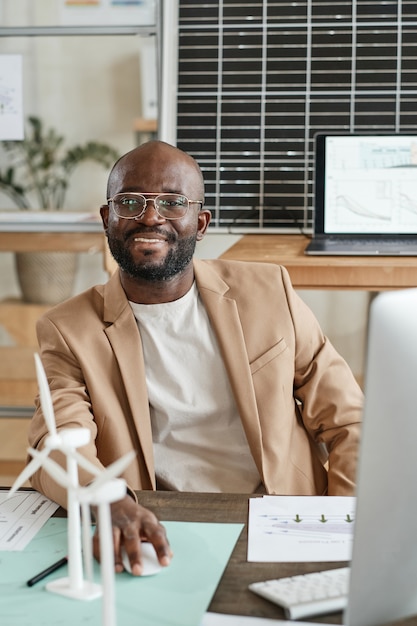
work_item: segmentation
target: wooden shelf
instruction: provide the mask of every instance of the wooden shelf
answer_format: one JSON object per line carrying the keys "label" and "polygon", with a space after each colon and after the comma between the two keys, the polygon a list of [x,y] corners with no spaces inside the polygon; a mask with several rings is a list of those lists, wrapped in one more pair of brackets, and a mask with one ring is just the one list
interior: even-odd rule
{"label": "wooden shelf", "polygon": [[105,236],[103,231],[97,232],[32,232],[28,231],[22,232],[13,231],[11,232],[0,232],[0,252],[14,251],[15,252],[54,251],[64,251],[98,253],[104,253],[107,246]]}
{"label": "wooden shelf", "polygon": [[137,118],[134,121],[134,132],[154,133],[158,132],[157,131],[157,119]]}

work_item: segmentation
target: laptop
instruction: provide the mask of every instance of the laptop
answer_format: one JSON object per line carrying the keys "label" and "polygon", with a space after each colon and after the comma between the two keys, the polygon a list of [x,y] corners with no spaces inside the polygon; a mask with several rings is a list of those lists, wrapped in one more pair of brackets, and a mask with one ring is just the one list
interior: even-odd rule
{"label": "laptop", "polygon": [[320,134],[314,137],[315,183],[314,234],[305,251],[308,255],[371,255],[394,256],[402,255],[417,256],[417,134]]}
{"label": "laptop", "polygon": [[417,509],[417,404],[414,393],[417,381],[417,288],[381,293],[371,303],[367,361],[365,371],[365,398],[363,430],[358,471],[357,502],[348,601],[343,621],[348,626],[375,626],[417,614],[417,550],[416,531]]}

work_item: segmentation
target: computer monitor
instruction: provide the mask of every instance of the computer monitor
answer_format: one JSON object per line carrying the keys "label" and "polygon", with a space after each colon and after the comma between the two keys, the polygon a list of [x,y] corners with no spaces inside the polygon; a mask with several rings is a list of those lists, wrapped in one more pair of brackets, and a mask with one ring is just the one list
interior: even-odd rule
{"label": "computer monitor", "polygon": [[417,614],[417,337],[417,288],[382,293],[375,298],[370,309],[369,333],[365,374],[365,398],[363,430],[358,471],[357,506],[351,568],[351,575],[348,604],[343,623],[349,626],[375,626]]}

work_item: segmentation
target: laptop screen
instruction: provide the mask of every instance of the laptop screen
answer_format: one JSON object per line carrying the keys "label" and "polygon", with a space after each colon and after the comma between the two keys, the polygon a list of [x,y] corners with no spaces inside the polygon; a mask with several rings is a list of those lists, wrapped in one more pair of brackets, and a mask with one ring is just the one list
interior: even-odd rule
{"label": "laptop screen", "polygon": [[322,234],[417,234],[417,134],[360,134],[340,135],[318,134],[315,138],[315,234]]}

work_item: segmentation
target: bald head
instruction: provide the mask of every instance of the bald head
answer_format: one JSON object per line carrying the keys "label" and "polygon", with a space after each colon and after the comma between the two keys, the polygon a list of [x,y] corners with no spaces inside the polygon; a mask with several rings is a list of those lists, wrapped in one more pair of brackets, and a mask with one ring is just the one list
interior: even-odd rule
{"label": "bald head", "polygon": [[200,167],[194,158],[180,149],[162,141],[154,140],[138,146],[121,157],[115,164],[110,173],[108,181],[107,197],[111,197],[116,193],[123,191],[156,192],[170,192],[181,193],[192,199],[204,201],[204,180]]}

